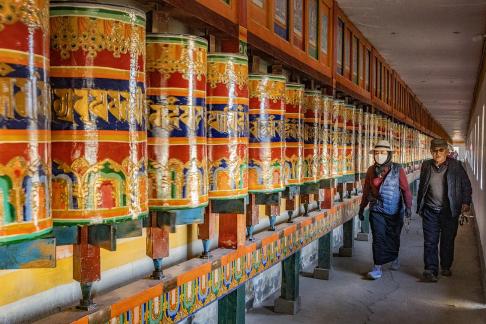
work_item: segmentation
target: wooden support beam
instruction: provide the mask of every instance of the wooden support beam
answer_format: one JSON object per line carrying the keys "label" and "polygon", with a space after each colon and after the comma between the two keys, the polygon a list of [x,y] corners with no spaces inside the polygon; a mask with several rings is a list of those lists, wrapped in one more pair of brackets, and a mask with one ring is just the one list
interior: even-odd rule
{"label": "wooden support beam", "polygon": [[354,241],[354,217],[353,217],[343,224],[343,245],[339,250],[339,256],[344,257],[351,257],[353,253]]}
{"label": "wooden support beam", "polygon": [[218,324],[245,324],[245,284],[242,284],[230,293],[222,298],[218,302]]}
{"label": "wooden support beam", "polygon": [[318,240],[318,263],[314,270],[313,277],[316,279],[325,280],[329,280],[332,264],[332,260],[333,254],[332,250],[333,234],[332,230]]}
{"label": "wooden support beam", "polygon": [[73,247],[73,279],[79,282],[81,286],[82,296],[78,308],[89,311],[95,309],[96,305],[93,301],[91,288],[93,283],[101,278],[100,261],[100,247],[89,243],[89,226],[79,227],[79,244],[75,244]]}
{"label": "wooden support beam", "polygon": [[301,256],[301,250],[298,250],[288,258],[282,261],[282,276],[281,295],[275,302],[274,312],[279,313],[294,315],[300,310],[301,301],[299,287]]}
{"label": "wooden support beam", "polygon": [[222,248],[227,248],[236,249],[245,245],[246,224],[245,222],[246,218],[246,214],[219,214],[219,239],[218,246]]}
{"label": "wooden support beam", "polygon": [[204,216],[204,221],[202,224],[198,224],[198,238],[202,240],[203,247],[203,251],[200,257],[206,259],[210,257],[210,248],[211,238],[214,238],[216,230],[217,215],[213,213],[210,207],[208,206],[205,211]]}
{"label": "wooden support beam", "polygon": [[159,217],[160,212],[150,212],[147,230],[146,245],[146,255],[150,257],[153,261],[154,265],[154,270],[152,274],[152,279],[160,280],[164,278],[162,267],[162,259],[169,256],[169,226],[164,225]]}
{"label": "wooden support beam", "polygon": [[259,222],[259,208],[255,201],[256,199],[254,194],[249,194],[249,205],[246,212],[246,223],[248,238],[250,241],[254,241],[253,234],[254,226],[256,226]]}

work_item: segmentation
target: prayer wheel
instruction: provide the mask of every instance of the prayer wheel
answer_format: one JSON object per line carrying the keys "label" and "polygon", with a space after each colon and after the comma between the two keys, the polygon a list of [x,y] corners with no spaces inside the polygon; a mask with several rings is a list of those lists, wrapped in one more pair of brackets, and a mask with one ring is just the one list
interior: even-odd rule
{"label": "prayer wheel", "polygon": [[343,176],[344,172],[344,139],[343,135],[344,125],[344,100],[334,100],[333,104],[332,119],[333,127],[332,134],[333,152],[332,156],[333,160],[333,165],[332,169],[334,177],[339,177]]}
{"label": "prayer wheel", "polygon": [[146,216],[148,210],[147,200],[146,119],[144,102],[145,96],[145,13],[131,7],[78,2],[52,1],[50,10],[51,50],[52,124],[52,197],[53,216],[55,224],[85,224],[114,222]]}
{"label": "prayer wheel", "polygon": [[0,64],[2,72],[0,98],[2,102],[0,115],[0,244],[39,237],[52,229],[50,198],[51,167],[50,160],[51,149],[50,145],[49,68],[49,27],[48,23],[49,9],[49,2],[45,0],[27,1],[4,2],[0,27]]}
{"label": "prayer wheel", "polygon": [[148,154],[149,202],[150,210],[159,211],[195,208],[206,206],[208,201],[207,144],[205,107],[206,103],[207,41],[202,38],[190,35],[164,34],[149,34],[147,38],[147,100],[149,117],[148,130]]}
{"label": "prayer wheel", "polygon": [[345,169],[344,174],[349,175],[353,175],[355,172],[355,167],[354,163],[355,159],[355,110],[356,110],[354,105],[346,104],[344,108],[345,110],[345,127],[344,131],[345,147]]}
{"label": "prayer wheel", "polygon": [[320,159],[321,113],[321,93],[317,90],[306,90],[304,94],[304,108],[305,112],[304,139],[304,183],[316,183],[321,179],[320,170]]}
{"label": "prayer wheel", "polygon": [[364,147],[364,141],[363,114],[363,110],[361,107],[357,107],[355,110],[354,136],[355,140],[355,152],[354,157],[355,173],[359,174],[363,173],[364,165],[364,153],[363,155]]}
{"label": "prayer wheel", "polygon": [[332,118],[333,98],[329,96],[323,96],[321,99],[322,104],[321,119],[321,132],[320,151],[320,155],[321,179],[327,179],[331,177],[331,166],[332,148],[330,140],[331,136],[330,130],[331,122]]}
{"label": "prayer wheel", "polygon": [[286,185],[297,186],[303,184],[303,174],[302,170],[303,166],[304,150],[304,142],[303,138],[304,124],[304,112],[303,108],[304,92],[304,85],[295,83],[286,83],[285,104],[286,104],[285,115],[285,159],[284,174],[286,182]]}
{"label": "prayer wheel", "polygon": [[207,88],[207,120],[209,193],[209,199],[227,199],[240,198],[246,196],[248,192],[248,139],[249,135],[248,114],[248,58],[237,54],[217,53],[210,53],[208,57]]}
{"label": "prayer wheel", "polygon": [[284,132],[285,104],[285,88],[286,80],[284,76],[251,74],[249,78],[249,125],[250,130],[249,147],[249,193],[266,193],[279,192],[285,190],[285,183],[283,173],[285,143]]}

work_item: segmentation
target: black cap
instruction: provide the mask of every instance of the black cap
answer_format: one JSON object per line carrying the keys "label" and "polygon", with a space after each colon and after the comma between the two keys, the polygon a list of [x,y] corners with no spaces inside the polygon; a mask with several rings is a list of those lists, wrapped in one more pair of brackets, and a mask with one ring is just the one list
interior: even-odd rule
{"label": "black cap", "polygon": [[436,148],[443,148],[447,149],[448,148],[448,144],[446,140],[442,139],[432,139],[430,146],[431,151],[432,150]]}

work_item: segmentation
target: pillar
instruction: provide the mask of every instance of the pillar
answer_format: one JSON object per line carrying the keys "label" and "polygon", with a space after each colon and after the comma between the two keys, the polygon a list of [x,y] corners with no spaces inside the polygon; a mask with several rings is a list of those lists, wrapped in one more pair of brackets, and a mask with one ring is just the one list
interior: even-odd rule
{"label": "pillar", "polygon": [[275,302],[274,312],[292,315],[296,314],[300,309],[301,301],[299,291],[299,280],[300,270],[301,250],[298,250],[288,258],[282,261],[282,278],[281,295]]}

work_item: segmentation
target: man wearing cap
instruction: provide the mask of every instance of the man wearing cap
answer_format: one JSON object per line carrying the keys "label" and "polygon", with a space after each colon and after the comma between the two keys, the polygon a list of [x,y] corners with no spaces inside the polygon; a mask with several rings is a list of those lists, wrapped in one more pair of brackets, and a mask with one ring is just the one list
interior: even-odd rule
{"label": "man wearing cap", "polygon": [[382,274],[382,265],[392,262],[391,267],[392,270],[398,270],[400,264],[398,258],[400,243],[400,236],[403,225],[403,217],[411,217],[412,197],[404,170],[397,164],[392,162],[392,148],[388,141],[383,140],[378,142],[370,153],[374,155],[375,163],[367,171],[359,213],[360,220],[364,220],[363,213],[367,205],[370,204],[370,223],[373,237],[372,246],[374,265],[372,269],[368,274],[368,277],[373,280],[381,278]]}
{"label": "man wearing cap", "polygon": [[460,214],[469,212],[470,208],[472,191],[470,182],[466,172],[459,161],[448,157],[449,152],[447,141],[443,139],[432,139],[430,148],[432,156],[431,160],[424,161],[421,168],[419,189],[417,197],[417,213],[423,218],[424,250],[424,268],[423,279],[428,282],[436,282],[439,271],[439,258],[438,245],[440,245],[440,258],[441,276],[452,276],[451,270],[454,254],[454,242],[458,227],[458,221]]}

